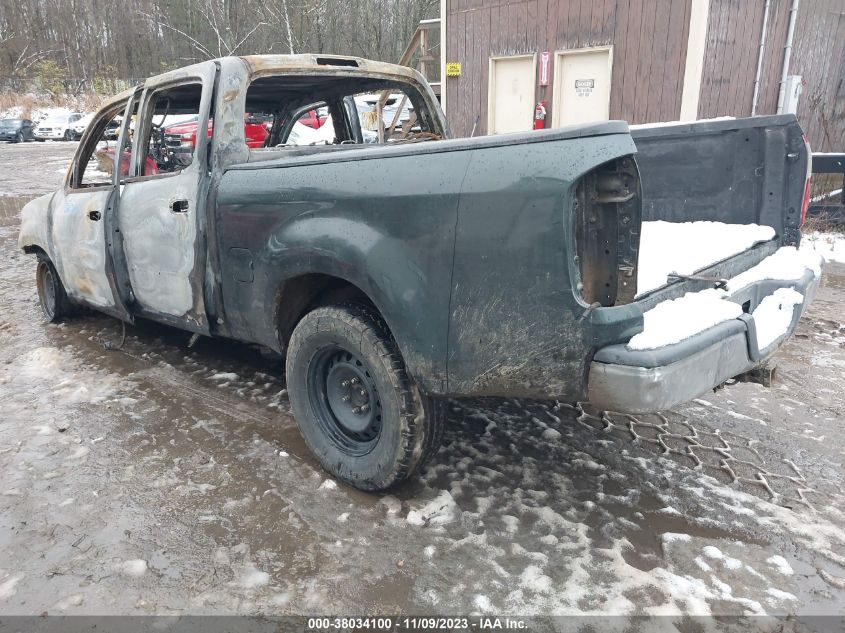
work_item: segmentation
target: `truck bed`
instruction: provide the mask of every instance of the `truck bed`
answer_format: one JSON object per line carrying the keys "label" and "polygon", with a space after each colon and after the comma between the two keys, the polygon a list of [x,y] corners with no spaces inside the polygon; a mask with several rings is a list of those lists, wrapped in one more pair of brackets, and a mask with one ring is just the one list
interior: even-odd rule
{"label": "truck bed", "polygon": [[666,285],[668,276],[674,274],[691,275],[729,258],[740,254],[756,245],[776,238],[775,230],[771,227],[754,224],[727,224],[722,222],[702,221],[680,222],[648,221],[642,223],[639,257],[637,297],[641,297],[656,289]]}
{"label": "truck bed", "polygon": [[[604,408],[632,413],[662,410],[693,397],[767,360],[794,330],[821,277],[818,257],[797,251],[808,176],[809,155],[801,129],[791,115],[636,128],[631,131],[637,145],[643,200],[635,305],[643,310],[643,330],[621,342],[599,348],[594,355],[589,378],[589,400]],[[684,279],[667,277],[674,272],[697,277]]]}
{"label": "truck bed", "polygon": [[804,140],[802,131],[792,115],[746,118],[632,127],[631,132],[637,146],[643,199],[638,269],[637,301],[646,310],[662,301],[707,288],[709,284],[699,281],[666,281],[669,273],[729,278],[755,265],[784,245],[797,245],[800,239],[801,206],[808,169],[808,155],[802,151]]}

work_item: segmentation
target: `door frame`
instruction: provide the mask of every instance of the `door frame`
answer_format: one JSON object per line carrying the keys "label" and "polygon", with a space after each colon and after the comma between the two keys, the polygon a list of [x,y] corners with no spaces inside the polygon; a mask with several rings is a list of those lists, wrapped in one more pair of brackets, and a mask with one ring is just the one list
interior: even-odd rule
{"label": "door frame", "polygon": [[562,99],[560,95],[559,84],[559,77],[558,72],[561,67],[560,63],[564,57],[569,56],[581,55],[603,51],[608,51],[608,79],[609,83],[608,100],[608,117],[609,115],[609,105],[612,88],[613,48],[613,44],[599,46],[557,50],[554,53],[554,64],[552,72],[553,83],[552,90],[552,127],[561,127]]}
{"label": "door frame", "polygon": [[494,69],[496,61],[522,59],[531,59],[533,71],[532,74],[532,84],[534,88],[534,94],[533,98],[536,99],[537,91],[536,83],[537,67],[537,52],[514,55],[504,55],[490,56],[488,64],[488,69],[487,124],[487,134],[491,134],[496,133],[493,131],[495,116],[495,74]]}
{"label": "door frame", "polygon": [[[137,289],[133,288],[131,309],[135,314],[197,333],[208,334],[210,329],[205,303],[205,283],[207,242],[205,216],[210,180],[212,139],[200,132],[207,129],[208,123],[214,116],[219,66],[207,62],[148,79],[141,88],[136,119],[135,139],[132,145],[129,174],[119,180],[118,197],[114,210],[116,216],[115,225],[120,225],[120,206],[126,203],[126,194],[155,180],[169,180],[180,177],[193,177],[197,178],[195,200],[189,200],[188,216],[194,224],[193,263],[187,279],[193,296],[192,305],[185,314],[171,314],[143,304],[136,295]],[[202,90],[199,111],[197,132],[193,159],[190,165],[172,173],[149,175],[142,175],[146,157],[146,149],[150,138],[153,114],[148,118],[149,109],[155,105],[155,96],[158,92],[189,84],[200,84]],[[121,249],[121,259],[115,263],[123,266],[119,276],[131,281],[128,256],[125,250]],[[126,235],[126,231],[121,229],[121,239]]]}
{"label": "door frame", "polygon": [[72,286],[73,282],[66,274],[65,258],[69,255],[56,252],[54,264],[65,277],[63,281],[67,286],[69,294],[99,311],[129,323],[134,323],[134,317],[127,304],[117,272],[113,246],[115,234],[110,223],[118,196],[117,185],[119,170],[119,155],[115,153],[115,164],[110,181],[82,186],[85,171],[81,162],[88,152],[85,168],[95,160],[95,154],[100,141],[100,136],[110,120],[119,115],[124,116],[132,101],[131,94],[121,109],[122,98],[118,98],[99,109],[95,114],[83,135],[66,175],[60,199],[60,205],[55,206],[54,213],[66,214],[70,196],[77,196],[106,193],[102,209],[91,210],[100,212],[100,219],[94,220],[90,216],[77,218],[80,221],[95,221],[102,224],[103,271],[111,293],[111,306],[91,302],[90,298],[78,297],[78,290]]}

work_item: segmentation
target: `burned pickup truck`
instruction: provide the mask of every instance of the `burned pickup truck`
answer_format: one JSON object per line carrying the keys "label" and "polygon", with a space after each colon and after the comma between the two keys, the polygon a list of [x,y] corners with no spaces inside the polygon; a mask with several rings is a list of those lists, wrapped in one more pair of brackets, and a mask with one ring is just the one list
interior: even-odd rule
{"label": "burned pickup truck", "polygon": [[[506,396],[592,402],[599,407],[628,412],[658,411],[694,397],[765,361],[794,329],[819,280],[819,262],[796,249],[807,202],[808,148],[793,115],[640,128],[618,121],[519,134],[452,140],[434,95],[419,74],[407,68],[348,57],[302,55],[222,58],[160,75],[109,101],[87,128],[62,190],[29,203],[23,210],[19,247],[37,257],[37,288],[44,316],[54,322],[84,305],[124,320],[150,319],[196,333],[260,344],[285,355],[290,404],[305,440],[327,471],[361,489],[384,489],[412,475],[438,448],[444,428],[444,402],[447,397]],[[193,117],[212,134],[194,134],[189,149],[177,138],[180,161],[168,159],[168,140],[158,132],[178,117]],[[103,172],[93,159],[108,124],[118,116],[123,122],[115,149],[126,167]],[[272,123],[263,147],[250,149],[244,135],[245,115],[262,112]],[[314,109],[329,113],[318,138],[303,133],[300,117]]]}

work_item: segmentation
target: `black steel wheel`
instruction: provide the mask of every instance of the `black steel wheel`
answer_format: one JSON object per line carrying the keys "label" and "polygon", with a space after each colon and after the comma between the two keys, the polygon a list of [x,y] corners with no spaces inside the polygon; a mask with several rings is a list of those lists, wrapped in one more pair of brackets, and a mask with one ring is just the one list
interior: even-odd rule
{"label": "black steel wheel", "polygon": [[380,316],[371,308],[359,305],[321,307],[309,313],[297,324],[288,347],[286,366],[289,397],[301,434],[324,468],[347,483],[364,490],[383,490],[401,482],[416,472],[439,448],[443,426],[443,407],[435,400],[422,396],[409,378],[395,342]]}
{"label": "black steel wheel", "polygon": [[70,314],[72,308],[63,285],[53,265],[48,259],[39,257],[36,273],[37,290],[42,313],[47,322],[58,322]]}
{"label": "black steel wheel", "polygon": [[319,352],[308,366],[307,384],[309,400],[315,404],[315,413],[322,432],[342,451],[352,456],[364,455],[375,446],[382,428],[382,409],[377,387],[368,367],[357,355],[339,346],[333,347],[329,346]]}

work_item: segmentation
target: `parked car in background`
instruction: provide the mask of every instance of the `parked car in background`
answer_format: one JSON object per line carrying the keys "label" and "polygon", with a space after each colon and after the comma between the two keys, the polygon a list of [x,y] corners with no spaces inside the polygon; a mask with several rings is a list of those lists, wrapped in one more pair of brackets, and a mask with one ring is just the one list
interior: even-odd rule
{"label": "parked car in background", "polygon": [[[180,156],[188,161],[196,145],[197,119],[164,125],[164,142],[170,150],[170,154],[178,160]],[[273,126],[274,118],[271,113],[255,112],[245,113],[244,124],[244,131],[247,148],[254,149],[262,148]],[[318,130],[324,125],[328,118],[328,111],[324,108],[307,110],[303,116],[298,119],[298,123],[313,130]],[[207,129],[209,139],[212,134],[213,121],[209,119]]]}
{"label": "parked car in background", "polygon": [[327,108],[323,107],[311,110],[310,110],[298,120],[300,123],[306,126],[316,130],[322,127],[328,118],[328,113]]}
{"label": "parked car in background", "polygon": [[87,127],[90,123],[93,118],[94,114],[90,113],[85,115],[80,118],[73,124],[72,129],[72,140],[79,140]]}
{"label": "parked car in background", "polygon": [[84,115],[80,113],[68,113],[64,114],[54,115],[39,123],[35,130],[35,137],[39,140],[62,140],[69,141],[74,138],[74,124],[81,119]]}
{"label": "parked car in background", "polygon": [[12,142],[22,142],[28,140],[35,140],[34,132],[36,125],[34,122],[28,119],[2,119],[0,122],[0,140]]}
{"label": "parked car in background", "polygon": [[103,138],[107,140],[117,140],[120,129],[122,122],[122,117],[116,117],[115,119],[108,123],[103,133]]}

